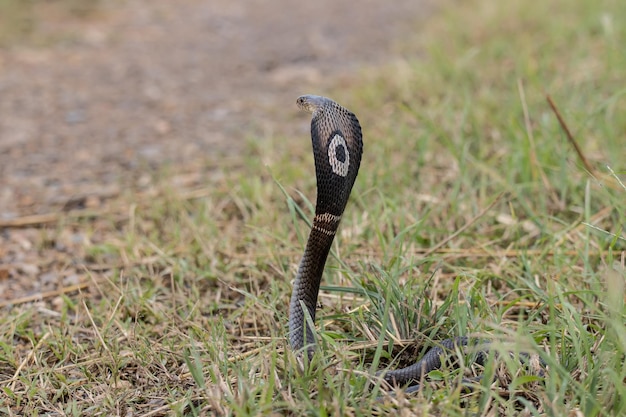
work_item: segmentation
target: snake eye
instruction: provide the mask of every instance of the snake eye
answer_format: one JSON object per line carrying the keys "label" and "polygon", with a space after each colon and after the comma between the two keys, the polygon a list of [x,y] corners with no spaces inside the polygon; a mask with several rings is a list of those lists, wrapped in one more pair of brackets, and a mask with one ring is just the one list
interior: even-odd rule
{"label": "snake eye", "polygon": [[299,108],[308,111],[308,108],[306,100],[304,96],[299,96],[296,103]]}

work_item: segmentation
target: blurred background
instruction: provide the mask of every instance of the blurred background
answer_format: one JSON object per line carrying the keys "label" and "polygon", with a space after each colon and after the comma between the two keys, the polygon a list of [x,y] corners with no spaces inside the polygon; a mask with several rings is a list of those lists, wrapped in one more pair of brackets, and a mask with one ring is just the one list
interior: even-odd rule
{"label": "blurred background", "polygon": [[428,0],[362,1],[357,8],[352,3],[323,0],[295,5],[287,0],[233,2],[217,0],[151,1],[129,0],[0,0],[0,173],[3,185],[0,194],[0,221],[27,215],[79,208],[97,208],[107,199],[120,194],[120,186],[142,187],[150,180],[145,174],[168,166],[174,172],[202,172],[226,158],[237,158],[245,141],[275,135],[289,135],[297,128],[305,139],[307,124],[295,118],[295,97],[305,93],[322,93],[330,84],[348,86],[354,74],[395,58],[417,27],[416,22],[429,16],[434,10]]}

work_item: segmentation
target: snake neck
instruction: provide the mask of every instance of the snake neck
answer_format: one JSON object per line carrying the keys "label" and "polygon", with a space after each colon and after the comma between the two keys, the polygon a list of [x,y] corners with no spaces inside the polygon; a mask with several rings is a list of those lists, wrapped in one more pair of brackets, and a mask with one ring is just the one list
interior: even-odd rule
{"label": "snake neck", "polygon": [[[310,357],[314,351],[315,341],[314,329],[307,322],[307,313],[313,321],[315,318],[316,308],[319,289],[324,268],[341,217],[329,214],[319,214],[315,216],[303,256],[300,262],[293,289],[290,305],[289,323],[290,343],[292,349],[299,350],[306,346],[306,351]],[[302,309],[303,304],[307,312]]]}

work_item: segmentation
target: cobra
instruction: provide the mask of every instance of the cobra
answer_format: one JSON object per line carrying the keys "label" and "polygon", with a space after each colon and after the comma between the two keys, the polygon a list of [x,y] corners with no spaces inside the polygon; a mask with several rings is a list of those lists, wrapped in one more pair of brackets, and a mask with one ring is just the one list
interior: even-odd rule
{"label": "cobra", "polygon": [[[296,276],[290,303],[289,326],[289,337],[291,348],[296,351],[305,352],[310,358],[315,351],[315,332],[306,319],[307,314],[314,321],[318,295],[324,268],[331,246],[359,170],[363,150],[362,131],[357,117],[350,111],[329,98],[312,95],[305,95],[297,98],[297,105],[312,114],[311,133],[317,184],[317,200],[313,223]],[[400,386],[421,381],[427,373],[442,366],[441,358],[458,347],[467,346],[470,341],[465,337],[443,340],[428,351],[421,360],[406,368],[388,371],[380,375],[392,386]],[[484,354],[477,354],[477,361],[484,361]],[[414,385],[414,390],[419,389],[419,385]]]}

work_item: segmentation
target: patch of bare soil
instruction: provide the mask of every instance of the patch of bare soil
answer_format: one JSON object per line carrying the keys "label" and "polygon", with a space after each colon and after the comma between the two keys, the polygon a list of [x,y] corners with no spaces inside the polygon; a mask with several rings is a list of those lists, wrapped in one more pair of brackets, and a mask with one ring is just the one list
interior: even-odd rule
{"label": "patch of bare soil", "polygon": [[42,236],[38,227],[57,222],[57,214],[77,210],[94,213],[111,210],[120,194],[146,190],[153,170],[167,165],[180,176],[180,187],[192,187],[207,179],[224,157],[236,161],[244,150],[244,138],[306,130],[295,119],[295,98],[302,93],[319,93],[340,76],[348,78],[362,67],[377,65],[393,57],[397,43],[417,28],[417,22],[432,12],[428,0],[365,0],[355,3],[321,0],[296,4],[286,0],[233,2],[221,0],[143,1],[110,2],[102,1],[102,12],[82,22],[66,22],[76,31],[71,37],[46,48],[18,46],[0,51],[0,301],[5,305],[17,299],[81,285],[87,278],[81,267],[85,262],[81,248],[86,238],[79,229],[69,227],[51,241]]}

